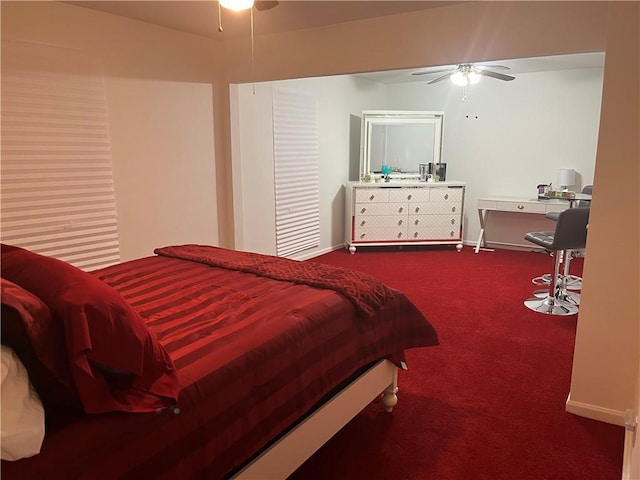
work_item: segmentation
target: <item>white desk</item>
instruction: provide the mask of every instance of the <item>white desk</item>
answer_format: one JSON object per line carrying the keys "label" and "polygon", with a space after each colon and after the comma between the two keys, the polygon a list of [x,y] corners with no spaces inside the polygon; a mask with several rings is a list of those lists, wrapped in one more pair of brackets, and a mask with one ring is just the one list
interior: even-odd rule
{"label": "white desk", "polygon": [[509,197],[499,196],[478,198],[478,211],[480,223],[480,232],[475,249],[475,253],[479,252],[480,248],[485,246],[485,232],[487,217],[490,211],[514,212],[516,213],[545,215],[550,212],[559,212],[573,206],[576,201],[583,200],[590,200],[592,196],[584,194],[577,194],[575,199],[547,199],[539,200],[535,198]]}

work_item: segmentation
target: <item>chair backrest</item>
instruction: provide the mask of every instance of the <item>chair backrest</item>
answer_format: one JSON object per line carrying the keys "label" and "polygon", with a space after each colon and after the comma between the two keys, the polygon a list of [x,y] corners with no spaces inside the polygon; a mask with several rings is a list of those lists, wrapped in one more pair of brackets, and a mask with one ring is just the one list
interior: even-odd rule
{"label": "chair backrest", "polygon": [[[584,186],[581,192],[583,194],[593,195],[592,194],[593,185],[587,185],[585,186]],[[579,207],[589,207],[591,201],[589,200],[580,200],[577,205]]]}
{"label": "chair backrest", "polygon": [[590,207],[577,207],[567,209],[561,212],[558,217],[554,234],[553,242],[549,249],[556,250],[577,249],[586,247],[587,229]]}

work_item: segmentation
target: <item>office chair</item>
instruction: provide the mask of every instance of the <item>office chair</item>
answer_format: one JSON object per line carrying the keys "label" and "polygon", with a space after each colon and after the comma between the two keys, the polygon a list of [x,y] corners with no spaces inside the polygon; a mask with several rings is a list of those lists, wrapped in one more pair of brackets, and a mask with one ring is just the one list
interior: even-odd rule
{"label": "office chair", "polygon": [[578,312],[577,303],[571,298],[565,286],[566,276],[561,273],[561,264],[568,259],[570,250],[585,248],[586,244],[587,230],[590,209],[586,207],[575,207],[560,212],[557,218],[555,230],[551,232],[530,232],[525,235],[524,239],[555,253],[553,272],[549,287],[544,298],[534,297],[524,301],[525,307],[540,313],[555,315],[571,315]]}
{"label": "office chair", "polygon": [[[593,185],[587,185],[585,186],[584,186],[581,192],[583,194],[593,195],[592,194]],[[590,207],[591,200],[579,200],[577,206],[580,207]]]}
{"label": "office chair", "polygon": [[[571,259],[580,256],[584,256],[582,249],[569,251],[569,256],[564,264],[564,270],[565,280],[564,285],[567,290],[580,291],[582,286],[582,278],[578,276],[569,273],[569,268]],[[547,273],[532,279],[532,283],[536,285],[541,285],[548,286],[551,281],[551,274]],[[585,185],[581,191],[582,194],[592,195],[593,185]],[[578,200],[576,207],[590,207],[591,200]],[[547,290],[543,289],[534,291],[534,296],[541,298],[545,298]],[[551,220],[556,221],[560,212],[550,212],[544,216]],[[574,301],[579,305],[579,294],[572,295]]]}

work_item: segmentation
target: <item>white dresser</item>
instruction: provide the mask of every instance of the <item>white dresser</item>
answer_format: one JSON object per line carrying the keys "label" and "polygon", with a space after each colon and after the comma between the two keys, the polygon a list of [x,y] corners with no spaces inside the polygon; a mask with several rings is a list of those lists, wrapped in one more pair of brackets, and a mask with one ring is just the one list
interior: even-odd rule
{"label": "white dresser", "polygon": [[442,182],[430,183],[414,181],[392,181],[388,183],[349,182],[346,186],[346,201],[345,226],[346,244],[352,254],[358,246],[418,245],[455,244],[462,248],[462,226],[465,186],[464,182]]}

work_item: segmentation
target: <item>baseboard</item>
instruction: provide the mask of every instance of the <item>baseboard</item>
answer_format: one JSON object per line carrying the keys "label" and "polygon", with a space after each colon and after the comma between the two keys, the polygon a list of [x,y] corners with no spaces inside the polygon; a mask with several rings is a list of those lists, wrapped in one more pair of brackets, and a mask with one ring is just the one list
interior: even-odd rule
{"label": "baseboard", "polygon": [[626,412],[606,408],[577,401],[571,400],[571,395],[570,392],[566,402],[566,411],[573,414],[600,421],[624,427],[625,425],[625,418]]}

